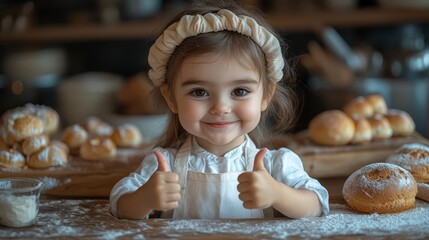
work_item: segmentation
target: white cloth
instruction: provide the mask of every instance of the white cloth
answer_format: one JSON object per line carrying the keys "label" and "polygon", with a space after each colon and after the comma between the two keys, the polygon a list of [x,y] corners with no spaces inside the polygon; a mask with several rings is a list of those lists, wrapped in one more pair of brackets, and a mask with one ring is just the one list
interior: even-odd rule
{"label": "white cloth", "polygon": [[281,80],[283,76],[284,61],[280,44],[277,38],[266,29],[258,24],[253,18],[246,16],[238,16],[226,9],[222,9],[216,13],[209,13],[202,15],[185,15],[177,22],[171,24],[155,42],[149,51],[148,62],[151,68],[147,74],[155,86],[159,86],[165,81],[166,67],[172,54],[177,46],[181,44],[183,40],[189,37],[208,32],[231,31],[237,32],[250,37],[256,43],[260,46],[264,53],[267,63],[267,69],[269,78],[277,82]]}
{"label": "white cloth", "polygon": [[[194,138],[192,141],[192,146],[178,156],[182,154],[188,155],[187,168],[188,175],[187,180],[201,174],[189,174],[189,172],[202,173],[210,175],[235,175],[230,173],[237,173],[253,169],[253,164],[254,158],[259,149],[256,148],[250,138],[247,138],[246,142],[234,149],[226,153],[223,157],[219,157],[207,151],[199,146]],[[278,181],[294,188],[302,188],[311,190],[317,195],[323,209],[322,214],[326,215],[329,211],[328,192],[318,181],[312,178],[304,171],[302,163],[298,156],[287,148],[282,148],[277,150],[269,150],[264,157],[264,165],[269,174]],[[111,211],[113,215],[119,217],[117,210],[117,202],[120,196],[126,193],[133,192],[145,183],[156,170],[158,166],[155,155],[153,153],[146,156],[137,170],[119,181],[113,188],[110,195]],[[169,149],[157,148],[166,158],[169,163],[171,170],[178,166],[175,159],[179,152],[175,149]],[[219,192],[219,188],[215,189],[206,188],[206,192],[210,192],[211,195],[218,196],[225,193]],[[175,214],[169,213],[164,213],[161,217],[171,217]],[[183,175],[179,173],[180,182],[182,186],[184,183]],[[211,217],[204,215],[205,218],[217,218],[213,212]],[[207,193],[196,193],[195,198]],[[212,208],[215,206],[208,206],[206,203],[205,208]],[[228,217],[242,217],[241,216],[225,216]],[[237,190],[235,190],[236,197],[238,198]],[[243,217],[253,217],[247,215]],[[181,202],[185,200],[182,198]]]}

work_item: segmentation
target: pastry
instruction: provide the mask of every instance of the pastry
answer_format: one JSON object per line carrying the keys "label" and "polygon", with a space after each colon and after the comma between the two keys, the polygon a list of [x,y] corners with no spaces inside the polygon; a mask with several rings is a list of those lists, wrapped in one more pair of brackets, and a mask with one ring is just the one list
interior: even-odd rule
{"label": "pastry", "polygon": [[66,164],[68,160],[67,158],[67,154],[60,148],[53,145],[49,145],[34,153],[27,158],[27,165],[32,168],[35,168],[40,169],[47,168],[55,166],[61,166]]}
{"label": "pastry", "polygon": [[25,159],[23,155],[19,152],[13,149],[6,150],[4,149],[0,149],[0,169],[19,168],[23,167],[25,164]]}
{"label": "pastry", "polygon": [[387,213],[400,212],[415,207],[415,199],[417,192],[417,185],[416,181],[410,172],[399,166],[388,163],[373,163],[360,168],[349,176],[344,184],[342,193],[345,200],[349,207],[358,212],[371,213]]}
{"label": "pastry", "polygon": [[101,120],[100,118],[92,116],[92,117],[87,118],[85,122],[81,125],[87,132],[90,136],[91,137],[100,137],[109,136],[111,135],[113,131],[113,127],[109,124]]}
{"label": "pastry", "polygon": [[343,109],[346,114],[352,118],[363,118],[370,117],[374,114],[374,110],[371,104],[366,101],[364,97],[360,96],[360,97],[355,98],[348,102],[343,108]]}
{"label": "pastry", "polygon": [[410,172],[418,182],[429,183],[429,146],[423,144],[417,143],[412,143],[408,144],[404,144],[393,152],[385,161],[402,167]]}
{"label": "pastry", "polygon": [[119,147],[135,147],[139,146],[142,142],[142,136],[140,131],[135,125],[127,123],[128,124],[123,124],[116,127],[113,132],[111,136],[111,138],[115,144]]}
{"label": "pastry", "polygon": [[396,109],[389,109],[387,113],[384,115],[385,117],[389,122],[393,132],[393,136],[407,136],[411,135],[414,131],[415,129],[415,125],[414,121],[410,115],[406,112],[402,110]]}
{"label": "pastry", "polygon": [[24,140],[22,143],[22,152],[27,156],[28,156],[33,153],[48,145],[49,141],[49,137],[47,135],[43,134],[41,135],[39,135],[24,139]]}
{"label": "pastry", "polygon": [[373,94],[366,96],[365,99],[372,107],[374,111],[374,113],[378,113],[383,114],[387,113],[388,108],[386,103],[385,100],[382,95],[378,94]]}
{"label": "pastry", "polygon": [[76,124],[69,126],[63,131],[61,138],[61,141],[65,143],[69,148],[72,154],[73,153],[78,153],[79,151],[80,146],[84,144],[88,139],[88,134],[80,125]]}
{"label": "pastry", "polygon": [[81,146],[80,151],[80,157],[85,160],[97,161],[101,160],[105,160],[112,159],[116,154],[117,150],[116,146],[110,138],[106,138],[96,137],[86,142]]}
{"label": "pastry", "polygon": [[352,139],[354,135],[355,131],[355,127],[352,119],[341,111],[337,110],[329,110],[319,114],[312,119],[309,124],[309,133],[310,139],[314,142],[318,144],[325,145],[344,145],[349,143]]}
{"label": "pastry", "polygon": [[29,114],[21,114],[23,115],[19,115],[15,118],[9,118],[7,124],[7,132],[10,133],[14,140],[18,142],[26,138],[39,135],[43,133],[44,129],[42,122],[37,116]]}
{"label": "pastry", "polygon": [[383,115],[379,114],[375,114],[373,117],[368,118],[368,120],[371,126],[372,130],[373,140],[378,140],[387,139],[392,137],[393,133],[392,127],[391,127],[389,122]]}
{"label": "pastry", "polygon": [[49,145],[52,145],[57,147],[61,149],[68,155],[70,153],[70,149],[69,148],[64,142],[57,140],[54,140],[50,141]]}

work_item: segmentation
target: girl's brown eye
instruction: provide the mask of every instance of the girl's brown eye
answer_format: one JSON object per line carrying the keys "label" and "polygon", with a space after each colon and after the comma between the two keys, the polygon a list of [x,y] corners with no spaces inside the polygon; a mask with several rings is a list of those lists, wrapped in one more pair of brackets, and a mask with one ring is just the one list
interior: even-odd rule
{"label": "girl's brown eye", "polygon": [[195,90],[192,92],[194,96],[201,97],[208,96],[208,93],[204,90],[200,89],[196,89],[198,90]]}
{"label": "girl's brown eye", "polygon": [[244,96],[248,94],[249,92],[248,90],[244,89],[235,89],[233,92],[233,96]]}

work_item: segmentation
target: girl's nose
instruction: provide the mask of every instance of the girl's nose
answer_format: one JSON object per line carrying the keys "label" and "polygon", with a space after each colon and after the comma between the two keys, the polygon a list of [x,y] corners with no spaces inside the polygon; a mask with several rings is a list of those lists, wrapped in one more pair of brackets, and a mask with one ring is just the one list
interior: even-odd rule
{"label": "girl's nose", "polygon": [[211,114],[226,114],[231,112],[231,105],[227,100],[223,99],[216,99],[213,103],[211,108],[210,111]]}

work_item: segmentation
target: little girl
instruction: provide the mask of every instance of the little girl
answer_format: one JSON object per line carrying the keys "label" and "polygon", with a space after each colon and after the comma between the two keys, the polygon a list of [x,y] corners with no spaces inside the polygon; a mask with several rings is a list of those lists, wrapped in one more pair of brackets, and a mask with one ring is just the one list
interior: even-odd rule
{"label": "little girl", "polygon": [[149,54],[149,77],[167,103],[172,113],[167,130],[159,146],[146,156],[137,170],[121,180],[113,187],[110,198],[112,214],[118,217],[130,219],[143,219],[160,210],[162,218],[255,218],[272,217],[274,209],[287,217],[294,218],[323,215],[329,213],[328,196],[326,189],[304,171],[302,163],[298,156],[285,147],[277,150],[259,149],[254,144],[261,140],[260,130],[267,115],[282,120],[277,122],[289,125],[293,119],[293,94],[288,84],[278,84],[283,78],[284,61],[279,40],[265,22],[255,13],[243,9],[228,1],[228,5],[215,7],[197,7],[186,11],[171,22],[151,48]]}

